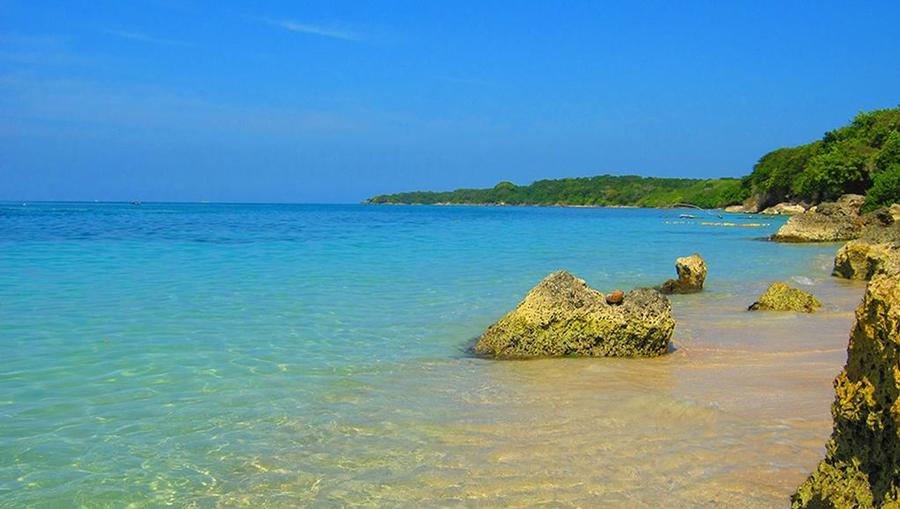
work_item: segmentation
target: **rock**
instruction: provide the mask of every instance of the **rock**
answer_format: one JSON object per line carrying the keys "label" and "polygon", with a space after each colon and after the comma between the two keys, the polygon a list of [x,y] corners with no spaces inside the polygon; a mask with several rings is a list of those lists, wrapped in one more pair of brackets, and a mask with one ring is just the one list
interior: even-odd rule
{"label": "rock", "polygon": [[865,200],[865,196],[853,194],[845,194],[834,202],[824,202],[817,205],[816,212],[827,216],[840,217],[856,217],[860,215],[860,210]]}
{"label": "rock", "polygon": [[503,358],[522,358],[540,356],[563,356],[568,355],[629,357],[662,355],[667,352],[675,325],[668,299],[655,290],[646,288],[628,291],[620,305],[610,305],[603,294],[591,288],[582,280],[565,271],[558,271],[549,275],[530,291],[517,307],[487,329],[476,342],[475,353]]}
{"label": "rock", "polygon": [[833,432],[827,444],[825,457],[792,497],[792,508],[797,509],[830,508],[837,509],[863,508],[870,509],[900,508],[900,403],[898,399],[900,383],[900,272],[881,272],[874,277],[868,285],[863,301],[856,311],[856,322],[851,332],[845,367],[835,380],[835,399],[832,406]]}
{"label": "rock", "polygon": [[676,271],[678,276],[677,280],[667,280],[662,286],[661,291],[666,294],[681,293],[690,293],[702,290],[707,272],[707,267],[702,257],[698,253],[693,253],[695,254],[685,257],[676,258]]}
{"label": "rock", "polygon": [[895,222],[900,222],[900,204],[893,204],[888,209],[893,218]]}
{"label": "rock", "polygon": [[855,240],[849,242],[839,249],[835,258],[833,276],[849,279],[869,280],[878,272],[886,269],[890,266],[900,267],[900,242],[884,243],[872,243],[862,240]]}
{"label": "rock", "polygon": [[760,299],[749,307],[750,311],[761,310],[786,311],[793,311],[809,313],[813,312],[821,307],[821,303],[817,298],[810,294],[801,290],[791,287],[783,282],[774,282],[766,291],[760,298]]}
{"label": "rock", "polygon": [[870,243],[879,243],[900,242],[900,222],[894,222],[888,225],[884,225],[876,223],[871,223],[864,229],[858,239],[864,240]]}
{"label": "rock", "polygon": [[842,196],[835,202],[823,202],[800,214],[793,216],[772,236],[772,240],[783,242],[831,242],[852,240],[858,238],[866,225],[866,221],[859,217],[859,211],[865,199],[862,195],[847,194]]}
{"label": "rock", "polygon": [[757,213],[764,208],[765,198],[759,195],[752,195],[745,200],[742,204],[744,211],[750,213]]}
{"label": "rock", "polygon": [[730,206],[725,207],[724,211],[728,213],[744,213],[748,211],[744,205],[732,205]]}
{"label": "rock", "polygon": [[624,292],[618,289],[606,296],[606,302],[611,305],[617,305],[622,303],[624,299]]}
{"label": "rock", "polygon": [[832,242],[852,240],[860,236],[863,229],[858,217],[839,215],[824,214],[820,212],[822,206],[818,206],[816,212],[808,211],[791,217],[771,238],[776,241],[783,242]]}
{"label": "rock", "polygon": [[895,223],[895,220],[890,210],[886,207],[882,207],[863,216],[863,221],[867,226],[886,227]]}
{"label": "rock", "polygon": [[760,212],[761,214],[776,215],[793,215],[800,214],[806,211],[806,208],[802,205],[783,202],[771,207],[766,208]]}

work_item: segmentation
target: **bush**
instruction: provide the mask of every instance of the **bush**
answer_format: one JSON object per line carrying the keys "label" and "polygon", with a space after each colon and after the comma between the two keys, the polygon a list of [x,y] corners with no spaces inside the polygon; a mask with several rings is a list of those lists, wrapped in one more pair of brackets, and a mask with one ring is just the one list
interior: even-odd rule
{"label": "bush", "polygon": [[876,175],[872,186],[867,193],[864,208],[865,211],[870,211],[883,206],[888,206],[894,203],[900,203],[900,163],[896,163]]}

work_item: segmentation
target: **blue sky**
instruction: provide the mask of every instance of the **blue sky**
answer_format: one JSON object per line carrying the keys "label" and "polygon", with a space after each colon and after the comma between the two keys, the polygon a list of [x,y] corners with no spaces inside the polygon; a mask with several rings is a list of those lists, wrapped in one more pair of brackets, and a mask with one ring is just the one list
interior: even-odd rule
{"label": "blue sky", "polygon": [[115,200],[349,202],[390,191],[491,186],[502,179],[524,184],[537,179],[605,173],[703,177],[744,175],[768,149],[809,141],[848,121],[858,111],[900,105],[900,5],[896,2],[529,2],[420,2],[236,2],[183,0],[60,2],[0,0],[0,200]]}

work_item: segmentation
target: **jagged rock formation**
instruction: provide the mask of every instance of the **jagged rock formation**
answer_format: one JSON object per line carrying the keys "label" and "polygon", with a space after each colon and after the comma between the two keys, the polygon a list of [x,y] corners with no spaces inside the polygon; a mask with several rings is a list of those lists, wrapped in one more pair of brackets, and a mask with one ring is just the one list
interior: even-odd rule
{"label": "jagged rock formation", "polygon": [[486,330],[476,342],[475,353],[502,358],[520,358],[542,356],[564,356],[569,355],[629,357],[662,355],[667,352],[675,325],[668,299],[654,289],[637,289],[627,292],[619,304],[608,304],[605,294],[591,288],[582,280],[565,271],[558,271],[549,275],[530,291],[516,308]]}
{"label": "jagged rock formation", "polygon": [[900,372],[900,274],[892,269],[877,273],[868,285],[863,301],[856,311],[856,321],[850,336],[847,365],[834,382],[836,397],[832,407],[834,422],[833,433],[826,447],[826,457],[792,497],[792,508],[797,509],[897,509],[900,505]]}

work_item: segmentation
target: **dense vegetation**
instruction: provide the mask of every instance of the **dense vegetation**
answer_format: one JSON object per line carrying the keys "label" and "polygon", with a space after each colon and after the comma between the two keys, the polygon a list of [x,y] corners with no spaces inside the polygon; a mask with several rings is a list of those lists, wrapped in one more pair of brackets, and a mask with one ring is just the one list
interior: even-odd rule
{"label": "dense vegetation", "polygon": [[518,186],[509,182],[502,182],[489,189],[462,189],[446,192],[411,192],[377,196],[370,199],[368,203],[465,204],[551,205],[559,204],[589,206],[634,206],[657,207],[671,206],[677,203],[688,203],[704,207],[715,207],[731,203],[740,203],[747,195],[740,179],[714,179],[706,180],[603,175],[594,177],[541,180],[526,186]]}
{"label": "dense vegetation", "polygon": [[541,180],[523,187],[505,181],[489,189],[462,189],[446,192],[411,192],[379,196],[369,199],[369,203],[554,205],[633,206],[661,207],[684,203],[710,208],[740,203],[753,196],[762,208],[784,201],[814,203],[834,199],[845,193],[866,194],[865,209],[869,210],[892,203],[900,202],[900,108],[860,113],[849,125],[827,133],[822,139],[805,145],[778,149],[763,156],[755,166],[751,174],[741,179],[722,178],[705,180],[602,175],[594,177]]}
{"label": "dense vegetation", "polygon": [[900,108],[861,113],[847,126],[826,133],[822,139],[808,144],[775,150],[763,156],[745,181],[751,194],[760,196],[765,206],[787,200],[815,203],[836,198],[845,193],[867,194],[865,209],[870,209],[900,201]]}

